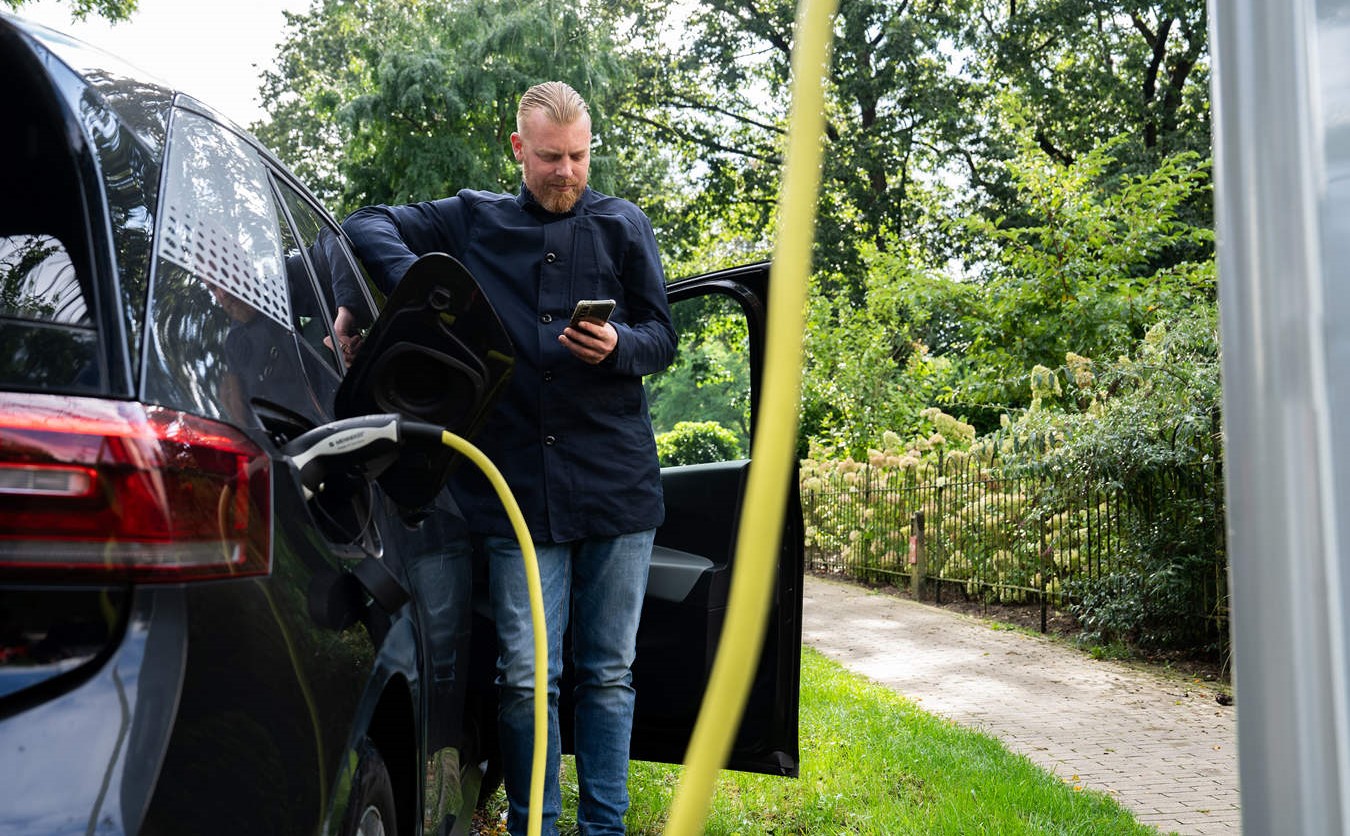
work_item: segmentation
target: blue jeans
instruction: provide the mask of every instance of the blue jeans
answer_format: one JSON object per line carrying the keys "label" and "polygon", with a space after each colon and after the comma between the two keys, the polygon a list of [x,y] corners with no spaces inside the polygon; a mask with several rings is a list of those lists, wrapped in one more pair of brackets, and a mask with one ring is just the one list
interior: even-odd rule
{"label": "blue jeans", "polygon": [[[579,786],[578,824],[582,836],[624,833],[624,818],[629,802],[627,790],[628,760],[635,696],[631,681],[638,624],[647,581],[654,530],[605,538],[593,538],[564,544],[536,543],[548,633],[548,739],[542,834],[554,834],[560,809],[558,700],[563,640],[571,615],[572,659],[575,678],[574,745]],[[534,656],[532,625],[524,567],[516,540],[491,536],[484,541],[489,560],[491,596],[498,637],[499,722],[505,787],[509,805],[507,828],[515,836],[526,834],[532,761]]]}

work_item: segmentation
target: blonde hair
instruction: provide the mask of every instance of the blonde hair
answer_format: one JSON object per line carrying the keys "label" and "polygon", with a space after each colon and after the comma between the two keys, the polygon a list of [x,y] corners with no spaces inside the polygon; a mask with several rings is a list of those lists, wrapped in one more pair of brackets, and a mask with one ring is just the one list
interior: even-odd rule
{"label": "blonde hair", "polygon": [[588,106],[581,96],[570,86],[563,82],[551,81],[532,86],[521,97],[517,113],[517,130],[520,130],[527,115],[535,110],[542,111],[551,122],[560,125],[570,125],[583,115],[589,116]]}

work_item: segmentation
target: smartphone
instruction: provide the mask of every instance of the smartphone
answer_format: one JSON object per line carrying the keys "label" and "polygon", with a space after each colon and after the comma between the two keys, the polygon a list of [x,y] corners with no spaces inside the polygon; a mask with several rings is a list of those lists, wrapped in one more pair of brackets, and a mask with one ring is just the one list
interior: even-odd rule
{"label": "smartphone", "polygon": [[589,320],[601,323],[606,322],[614,309],[616,304],[614,299],[578,300],[570,319],[570,326],[575,328],[583,320]]}

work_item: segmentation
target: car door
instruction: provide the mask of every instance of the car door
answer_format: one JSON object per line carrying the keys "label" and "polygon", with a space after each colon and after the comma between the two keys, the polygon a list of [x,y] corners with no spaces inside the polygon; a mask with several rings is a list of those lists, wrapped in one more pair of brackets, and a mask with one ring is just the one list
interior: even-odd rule
{"label": "car door", "polygon": [[[731,583],[735,576],[736,534],[753,452],[750,448],[764,358],[764,340],[769,264],[762,263],[678,281],[669,285],[668,296],[681,344],[675,365],[646,381],[657,438],[684,422],[699,424],[712,421],[735,437],[738,445],[692,457],[712,460],[662,466],[667,520],[658,530],[633,675],[637,699],[631,751],[633,759],[682,763],[718,647]],[[796,484],[784,485],[788,501],[765,640],[747,704],[727,768],[796,777],[798,770],[798,715],[803,557],[803,531]]]}

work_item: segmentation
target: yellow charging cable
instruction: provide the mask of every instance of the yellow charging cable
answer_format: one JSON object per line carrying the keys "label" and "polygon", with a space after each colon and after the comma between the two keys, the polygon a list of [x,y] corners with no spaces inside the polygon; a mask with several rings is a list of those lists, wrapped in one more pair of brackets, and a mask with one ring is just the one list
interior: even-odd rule
{"label": "yellow charging cable", "polygon": [[539,569],[531,537],[518,504],[496,465],[472,443],[444,429],[441,438],[443,444],[463,454],[480,469],[492,485],[505,509],[519,543],[524,563],[532,620],[535,660],[534,683],[534,730],[532,766],[527,825],[529,836],[539,836],[541,830],[548,727],[547,720],[548,659],[547,634]]}
{"label": "yellow charging cable", "polygon": [[[823,75],[828,71],[832,20],[838,0],[801,0],[796,23],[797,41],[793,51],[793,95],[780,212],[780,228],[773,257],[764,382],[742,517],[737,536],[736,568],[719,648],[686,758],[686,769],[673,805],[666,832],[672,836],[697,836],[708,813],[717,773],[725,762],[748,695],[754,667],[760,653],[796,447],[801,371],[801,340],[820,179],[821,139],[824,121]],[[442,443],[464,454],[486,475],[505,508],[522,550],[530,600],[535,649],[534,738],[528,828],[530,836],[540,834],[547,737],[547,636],[539,571],[532,541],[517,502],[497,467],[470,442],[448,431],[442,431]]]}
{"label": "yellow charging cable", "polygon": [[801,336],[820,182],[821,139],[824,123],[824,76],[828,72],[833,16],[838,0],[801,0],[796,21],[796,42],[793,49],[793,91],[780,211],[780,227],[772,262],[764,383],[741,522],[738,529],[734,576],[719,648],[686,758],[686,766],[665,832],[670,836],[697,836],[707,816],[718,772],[725,763],[744,708],[763,638],[796,447],[801,377]]}

